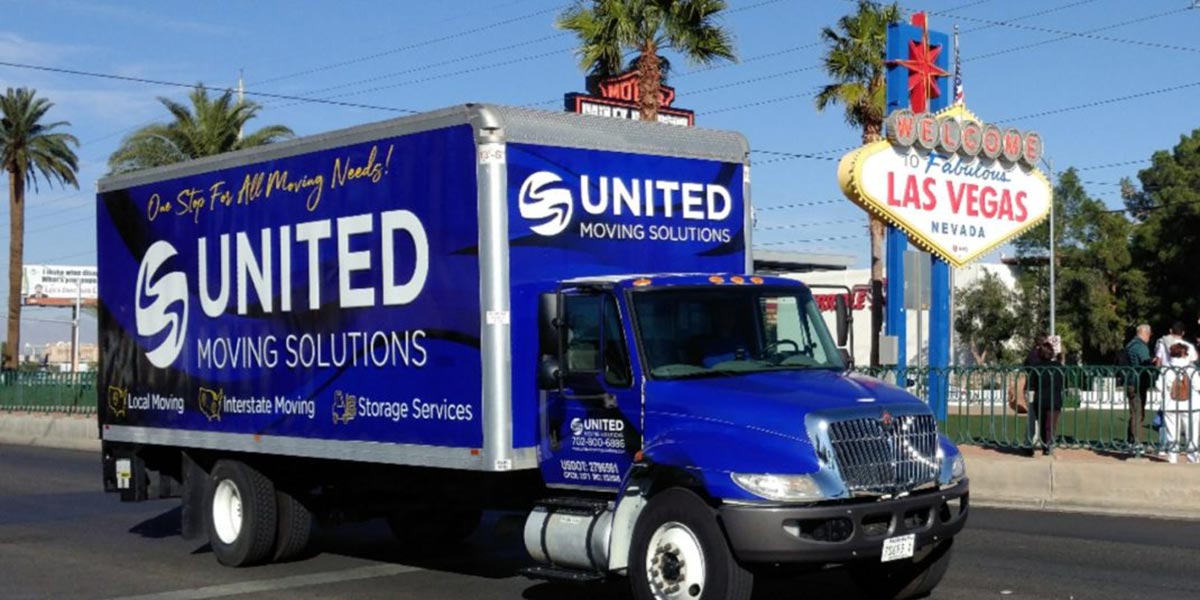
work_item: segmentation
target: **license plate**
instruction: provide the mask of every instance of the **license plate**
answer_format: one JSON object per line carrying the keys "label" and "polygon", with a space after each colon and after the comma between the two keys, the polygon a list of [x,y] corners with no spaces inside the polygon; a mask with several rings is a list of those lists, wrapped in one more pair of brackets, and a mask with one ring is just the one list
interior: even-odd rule
{"label": "license plate", "polygon": [[881,562],[886,562],[911,558],[914,554],[915,534],[900,536],[886,539],[883,543]]}

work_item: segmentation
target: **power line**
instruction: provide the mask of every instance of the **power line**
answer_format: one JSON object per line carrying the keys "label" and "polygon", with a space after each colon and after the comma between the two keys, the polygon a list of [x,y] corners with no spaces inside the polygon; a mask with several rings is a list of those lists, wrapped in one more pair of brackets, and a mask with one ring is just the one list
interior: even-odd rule
{"label": "power line", "polygon": [[1035,118],[1090,108],[1167,93],[1173,92],[1200,86],[1200,81],[1197,81],[1138,93],[1089,102],[1087,103],[1013,117],[996,121],[1000,123],[1006,123]]}
{"label": "power line", "polygon": [[[0,66],[6,66],[16,68],[113,80],[191,89],[195,88],[197,84],[188,84],[177,82],[79,70],[4,61],[0,61]],[[416,114],[422,111],[409,109],[349,102],[328,99],[312,98],[282,94],[245,90],[245,95],[284,100],[289,100],[354,108],[362,108],[410,114]]]}
{"label": "power line", "polygon": [[[1093,3],[1098,0],[1080,0],[1049,8],[1039,11],[1011,18],[1004,21],[1006,23],[1011,23],[1037,17],[1043,16],[1080,5]],[[976,32],[999,26],[990,24],[967,29],[962,32],[964,34]],[[953,12],[954,8],[950,11],[943,11],[943,15],[948,12]]]}
{"label": "power line", "polygon": [[824,156],[823,153],[807,153],[787,152],[762,149],[757,149],[750,151],[753,153],[783,157],[787,159],[796,158],[805,158],[817,160],[834,161],[840,160],[840,158],[833,156]]}
{"label": "power line", "polygon": [[1076,171],[1098,170],[1118,167],[1142,164],[1150,161],[1150,159],[1138,159],[1126,161],[1081,167],[1075,167]]}
{"label": "power line", "polygon": [[811,66],[792,69],[772,74],[755,77],[725,84],[718,85],[689,92],[689,96],[697,95],[719,90],[758,82],[821,68],[821,65],[813,65]]}
{"label": "power line", "polygon": [[859,217],[860,218],[831,220],[827,221],[812,222],[766,226],[762,227],[756,226],[755,229],[759,231],[773,231],[782,230],[801,229],[813,227],[820,227],[853,223],[863,223],[863,219]]}
{"label": "power line", "polygon": [[482,57],[492,56],[497,53],[539,43],[569,35],[566,31],[531,40],[490,49],[479,52],[441,61],[418,66],[386,74],[358,80],[341,84],[304,92],[305,95],[318,94],[343,88],[382,81],[406,74],[424,71],[439,67],[458,63]]}
{"label": "power line", "polygon": [[843,240],[860,239],[869,237],[868,232],[848,235],[801,239],[776,241],[770,242],[757,243],[754,245],[763,247],[770,246],[775,246],[795,244],[820,243]]}
{"label": "power line", "polygon": [[45,264],[52,264],[62,260],[73,258],[86,255],[90,256],[94,256],[96,250],[87,250],[85,251],[59,256],[48,259],[39,260],[38,263]]}
{"label": "power line", "polygon": [[297,77],[321,72],[336,68],[368,61],[398,53],[452,40],[546,14],[562,10],[562,6],[557,6],[524,15],[490,23],[482,26],[427,40],[390,49],[376,53],[307,69],[263,80],[259,84],[267,84]]}
{"label": "power line", "polygon": [[[512,59],[453,72],[376,87],[333,95],[329,98],[339,98],[364,94],[420,83],[483,71],[497,67],[525,62],[571,52],[575,48],[569,47],[553,51],[519,57]],[[433,64],[348,83],[307,92],[304,94],[315,94],[361,84],[384,80],[405,73],[424,71],[436,67],[494,54],[498,52],[565,36],[571,34],[563,32],[536,39]],[[411,45],[344,63],[338,63],[328,68],[375,58],[400,51],[460,36],[456,34],[428,42]],[[781,2],[784,0],[765,0],[765,1],[731,10],[726,13],[739,12]],[[507,21],[512,22],[560,9],[556,8],[542,11]],[[541,105],[559,101],[555,99],[538,102],[532,105]],[[267,79],[261,84],[276,81],[282,78]],[[471,32],[493,27],[494,25],[476,29]],[[311,71],[326,70],[326,66]]]}
{"label": "power line", "polygon": [[[770,52],[741,59],[737,63],[727,62],[716,63],[676,74],[669,74],[669,82],[673,82],[678,79],[710,71],[736,66],[741,66],[745,64],[783,55],[818,46],[822,42],[814,42]],[[562,103],[562,97],[520,104],[524,107],[532,107]],[[688,91],[689,95],[699,93]],[[800,70],[810,69],[807,67]],[[817,64],[814,68],[821,66]]]}
{"label": "power line", "polygon": [[[994,21],[969,17],[955,17],[961,20],[988,24],[995,26],[1002,26],[1059,35],[1060,37],[1000,51],[975,56],[963,60],[966,62],[1014,52],[1071,38],[1081,38],[1160,49],[1196,53],[1200,53],[1200,49],[1163,43],[1095,35],[1096,32],[1122,27],[1187,11],[1188,9],[1182,8],[1119,22],[1111,25],[1081,32],[1077,32],[1020,24],[1010,21]],[[933,11],[929,14],[938,14]]]}
{"label": "power line", "polygon": [[[550,51],[531,55],[527,55],[493,63],[441,74],[358,90],[328,96],[326,100],[360,95],[415,84],[422,83],[489,70],[499,67],[535,60],[561,54],[571,49],[561,48]],[[301,101],[304,98],[293,98]]]}
{"label": "power line", "polygon": [[687,77],[701,73],[741,65],[791,53],[821,45],[820,41],[791,47],[743,59],[736,63],[728,62],[716,63],[706,66],[697,68],[678,74],[670,74],[669,79],[675,79]]}
{"label": "power line", "polygon": [[753,208],[757,212],[798,208],[845,203],[849,200],[841,199],[833,199],[831,200],[813,201],[807,202],[793,203],[781,205],[763,206],[757,206]]}

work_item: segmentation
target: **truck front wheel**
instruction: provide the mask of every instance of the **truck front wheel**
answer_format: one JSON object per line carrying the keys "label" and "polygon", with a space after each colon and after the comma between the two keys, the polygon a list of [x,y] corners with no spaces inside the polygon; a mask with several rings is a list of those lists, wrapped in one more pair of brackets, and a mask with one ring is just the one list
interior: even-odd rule
{"label": "truck front wheel", "polygon": [[913,559],[884,563],[875,562],[855,564],[851,568],[851,573],[856,585],[862,590],[866,597],[875,600],[906,600],[923,597],[931,592],[939,583],[948,569],[952,552],[953,539],[934,544],[920,552]]}
{"label": "truck front wheel", "polygon": [[720,528],[714,511],[696,493],[680,488],[673,488],[656,495],[650,501],[636,523],[630,549],[629,574],[634,596],[640,600],[748,600],[753,588],[753,575],[736,561]]}
{"label": "truck front wheel", "polygon": [[221,460],[217,462],[210,475],[211,491],[207,504],[207,526],[211,548],[218,561],[224,565],[238,567],[260,563],[271,556],[276,536],[276,495],[274,486],[270,480],[256,470],[238,461]]}

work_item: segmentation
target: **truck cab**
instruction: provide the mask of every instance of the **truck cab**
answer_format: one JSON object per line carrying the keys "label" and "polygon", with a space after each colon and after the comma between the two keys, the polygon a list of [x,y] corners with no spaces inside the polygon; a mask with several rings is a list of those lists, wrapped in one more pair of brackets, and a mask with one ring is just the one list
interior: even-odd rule
{"label": "truck cab", "polygon": [[[551,564],[585,569],[603,563],[607,570],[623,570],[653,598],[694,597],[715,585],[729,598],[758,565],[851,563],[861,573],[858,581],[888,597],[906,597],[930,591],[948,563],[950,542],[966,521],[968,486],[962,454],[938,429],[928,406],[905,391],[876,379],[848,373],[845,354],[830,334],[808,287],[785,278],[721,273],[698,275],[641,275],[570,279],[542,297],[539,317],[541,434],[539,465],[547,488],[615,494],[618,499],[576,525],[610,537],[611,545],[578,543],[589,535],[572,532],[554,515],[579,509],[547,504],[532,512],[525,532],[530,554]],[[555,546],[555,539],[572,540],[578,553]]]}

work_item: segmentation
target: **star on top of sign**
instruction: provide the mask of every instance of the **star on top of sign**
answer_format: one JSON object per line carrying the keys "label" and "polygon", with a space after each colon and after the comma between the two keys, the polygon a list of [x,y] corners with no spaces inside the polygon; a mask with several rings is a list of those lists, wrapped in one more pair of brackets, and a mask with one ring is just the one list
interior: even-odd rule
{"label": "star on top of sign", "polygon": [[915,113],[928,111],[928,101],[941,95],[940,89],[936,84],[937,78],[949,76],[948,72],[937,66],[936,62],[943,49],[941,45],[929,45],[928,24],[922,12],[914,16],[914,24],[919,24],[923,31],[921,41],[909,40],[909,59],[888,61],[888,65],[904,66],[909,70],[908,87],[911,109]]}

